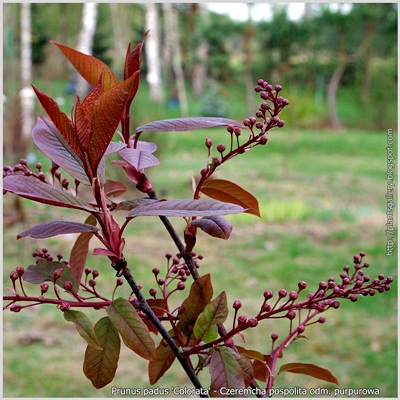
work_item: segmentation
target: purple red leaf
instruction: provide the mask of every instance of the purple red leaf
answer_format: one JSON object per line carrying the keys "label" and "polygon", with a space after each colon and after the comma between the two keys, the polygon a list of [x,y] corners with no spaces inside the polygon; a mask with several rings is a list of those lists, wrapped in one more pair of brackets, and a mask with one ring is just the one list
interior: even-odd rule
{"label": "purple red leaf", "polygon": [[19,234],[16,239],[29,236],[33,238],[47,238],[52,237],[57,235],[75,233],[89,232],[93,233],[98,231],[99,229],[92,225],[81,223],[69,221],[50,221],[37,225]]}
{"label": "purple red leaf", "polygon": [[80,158],[67,141],[59,132],[53,122],[44,117],[39,117],[32,131],[32,138],[37,147],[48,157],[73,177],[78,180],[83,184],[90,185],[90,182],[86,174],[83,163]]}
{"label": "purple red leaf", "polygon": [[78,209],[93,212],[97,210],[79,198],[65,191],[44,183],[33,177],[29,177],[21,175],[8,175],[3,180],[3,189],[17,195],[40,203],[49,204],[55,206]]}
{"label": "purple red leaf", "polygon": [[245,211],[241,206],[218,201],[202,200],[168,200],[166,201],[160,201],[147,205],[139,206],[135,208],[129,213],[128,217],[147,216],[159,216],[182,217],[205,216],[209,217],[211,216],[231,214],[241,213]]}
{"label": "purple red leaf", "polygon": [[31,265],[26,269],[23,275],[23,279],[27,282],[34,284],[40,284],[46,281],[54,282],[54,272],[59,269],[62,269],[62,273],[60,278],[55,282],[62,288],[67,281],[72,283],[74,292],[77,292],[79,286],[78,282],[73,275],[69,267],[62,263],[54,261],[40,260],[37,264]]}
{"label": "purple red leaf", "polygon": [[213,117],[191,117],[189,118],[165,119],[151,122],[141,126],[136,129],[137,132],[141,132],[154,131],[158,132],[181,131],[189,131],[199,129],[215,127],[232,125],[244,128],[242,124],[234,120],[225,118]]}
{"label": "purple red leaf", "polygon": [[138,170],[151,167],[156,166],[160,164],[159,160],[149,152],[142,150],[130,148],[124,148],[120,150],[119,149],[118,153],[122,158]]}
{"label": "purple red leaf", "polygon": [[223,218],[218,216],[213,216],[211,217],[204,217],[200,219],[193,220],[190,224],[199,227],[203,231],[213,237],[220,238],[225,240],[229,239],[230,235],[232,231],[232,226],[230,222]]}
{"label": "purple red leaf", "polygon": [[229,388],[236,389],[245,388],[245,375],[237,360],[238,356],[233,353],[232,349],[224,347],[220,347],[215,349],[214,353],[211,355],[210,368],[211,381],[210,394],[213,397],[221,397],[222,393],[219,391],[223,388]]}

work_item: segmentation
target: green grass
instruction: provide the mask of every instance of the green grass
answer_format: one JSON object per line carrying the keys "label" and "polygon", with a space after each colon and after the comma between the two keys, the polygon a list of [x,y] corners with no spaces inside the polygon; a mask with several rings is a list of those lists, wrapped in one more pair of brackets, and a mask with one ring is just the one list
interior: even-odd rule
{"label": "green grass", "polygon": [[[214,240],[199,232],[196,250],[204,255],[199,273],[211,273],[215,296],[226,289],[230,305],[237,298],[244,304],[241,312],[251,316],[258,312],[264,290],[296,290],[298,280],[305,280],[312,292],[320,281],[340,274],[343,265],[351,263],[354,254],[364,250],[371,265],[369,273],[372,277],[381,272],[396,277],[392,291],[370,298],[361,298],[357,303],[343,302],[340,309],[328,311],[325,325],[315,325],[306,330],[307,340],[300,340],[284,352],[282,363],[297,361],[316,364],[332,371],[339,381],[342,388],[379,388],[381,397],[397,397],[397,250],[393,257],[385,256],[386,190],[386,137],[384,132],[362,132],[296,131],[285,129],[272,131],[267,146],[257,148],[221,168],[216,177],[234,181],[253,193],[259,200],[262,220],[248,214],[228,216],[234,227],[230,241]],[[18,314],[4,313],[4,397],[111,397],[110,387],[148,387],[146,363],[123,346],[115,381],[97,392],[83,375],[82,364],[85,342],[54,306],[42,306],[24,310]],[[161,167],[149,168],[148,175],[161,197],[176,198],[191,196],[191,175],[196,177],[206,161],[205,137],[212,137],[215,147],[220,141],[228,145],[228,134],[221,129],[188,133],[160,134],[151,136],[158,144]],[[57,237],[46,242],[27,239],[15,240],[17,234],[40,221],[72,218],[82,222],[85,214],[24,202],[27,220],[4,231],[4,282],[9,287],[8,274],[17,265],[29,265],[31,252],[45,246],[55,254],[61,251],[67,257],[75,236]],[[176,251],[157,218],[140,218],[128,225],[126,253],[131,270],[146,293],[154,284],[151,268],[165,269],[164,253]],[[235,343],[267,353],[270,349],[270,334],[276,331],[284,335],[288,324],[273,320],[245,332],[246,344],[238,337]],[[276,387],[328,388],[332,390],[337,387],[302,375],[284,374],[276,381]],[[88,266],[100,269],[99,290],[109,297],[115,273],[101,257],[89,256]],[[156,386],[167,389],[174,385],[191,386],[176,362]],[[87,312],[93,322],[105,314],[102,310]],[[180,234],[185,227],[182,220],[173,218]],[[129,289],[125,285],[119,289],[119,296],[129,296]],[[3,208],[7,211],[12,198],[7,194]],[[30,285],[26,290],[37,294],[38,288]],[[186,296],[186,292],[177,295],[176,304]],[[207,370],[203,374],[207,386]]]}

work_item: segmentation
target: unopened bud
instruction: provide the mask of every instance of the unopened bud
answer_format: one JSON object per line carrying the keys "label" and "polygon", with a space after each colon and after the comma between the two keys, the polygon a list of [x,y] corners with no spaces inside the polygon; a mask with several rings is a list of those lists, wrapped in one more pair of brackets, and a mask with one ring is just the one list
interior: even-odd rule
{"label": "unopened bud", "polygon": [[271,339],[274,341],[276,341],[278,339],[279,335],[276,333],[272,333],[271,335]]}
{"label": "unopened bud", "polygon": [[116,281],[116,286],[122,286],[123,284],[124,283],[122,278],[117,278]]}
{"label": "unopened bud", "polygon": [[205,143],[207,148],[210,149],[212,146],[212,139],[208,138],[207,137]]}
{"label": "unopened bud", "polygon": [[149,291],[150,296],[155,297],[157,292],[158,291],[154,288],[151,288]]}
{"label": "unopened bud", "polygon": [[70,305],[66,302],[62,302],[60,305],[60,310],[64,312],[70,309]]}
{"label": "unopened bud", "polygon": [[247,322],[247,316],[245,315],[241,315],[238,317],[238,321],[239,325],[242,325]]}
{"label": "unopened bud", "polygon": [[180,281],[179,283],[178,281],[177,288],[179,290],[183,290],[185,289],[185,285],[184,282]]}
{"label": "unopened bud", "polygon": [[295,311],[291,310],[286,314],[286,317],[291,320],[293,320],[296,316],[296,315]]}
{"label": "unopened bud", "polygon": [[16,312],[20,312],[22,308],[21,306],[17,304],[13,304],[9,309],[11,310],[9,311]]}
{"label": "unopened bud", "polygon": [[291,291],[289,295],[289,299],[292,300],[296,300],[298,297],[298,293],[295,291]]}
{"label": "unopened bud", "polygon": [[97,278],[99,275],[99,274],[98,270],[93,270],[92,273],[93,278]]}
{"label": "unopened bud", "polygon": [[226,347],[230,348],[234,347],[234,342],[232,338],[230,338],[226,340],[224,344],[225,344]]}
{"label": "unopened bud", "polygon": [[241,301],[237,300],[235,300],[233,304],[233,308],[236,310],[240,309],[242,306],[242,305]]}
{"label": "unopened bud", "polygon": [[10,278],[12,281],[16,281],[19,277],[18,273],[16,271],[12,271],[10,274]]}
{"label": "unopened bud", "polygon": [[299,333],[303,333],[305,330],[305,326],[302,324],[298,326],[297,331]]}
{"label": "unopened bud", "polygon": [[256,327],[258,324],[258,320],[255,318],[250,318],[247,323],[248,323],[249,327]]}
{"label": "unopened bud", "polygon": [[63,272],[63,268],[58,268],[60,269],[55,270],[53,275],[54,279],[54,282],[58,280],[61,276]]}
{"label": "unopened bud", "polygon": [[279,290],[278,294],[280,298],[283,298],[287,296],[287,291],[286,289],[283,289]]}
{"label": "unopened bud", "polygon": [[218,144],[217,148],[218,152],[222,153],[226,150],[226,146],[223,144]]}
{"label": "unopened bud", "polygon": [[263,292],[265,293],[263,294],[265,299],[268,300],[273,297],[273,292],[271,290],[267,290]]}
{"label": "unopened bud", "polygon": [[67,291],[72,291],[73,287],[73,286],[72,282],[68,281],[67,280],[64,284],[64,289]]}
{"label": "unopened bud", "polygon": [[49,287],[49,285],[45,283],[43,283],[40,285],[41,291],[42,296],[44,294],[48,291]]}

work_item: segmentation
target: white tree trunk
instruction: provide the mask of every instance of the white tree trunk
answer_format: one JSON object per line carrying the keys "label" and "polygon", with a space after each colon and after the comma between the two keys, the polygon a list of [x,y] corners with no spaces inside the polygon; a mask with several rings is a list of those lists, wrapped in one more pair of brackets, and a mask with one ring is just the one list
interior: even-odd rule
{"label": "white tree trunk", "polygon": [[[193,67],[192,84],[193,90],[193,94],[195,98],[201,98],[203,94],[207,76],[207,65],[209,45],[207,41],[203,39],[204,40],[200,40],[199,44],[196,50],[196,56],[197,60]],[[196,11],[198,14],[196,17],[196,21],[200,19],[204,24],[208,22],[208,12],[206,7],[204,3],[198,3]],[[197,31],[197,37],[199,34]]]}
{"label": "white tree trunk", "polygon": [[163,100],[163,95],[161,81],[160,53],[159,46],[159,29],[158,31],[159,22],[157,8],[157,3],[146,3],[146,30],[149,28],[150,32],[146,40],[146,55],[148,71],[146,78],[150,87],[150,93],[152,101],[156,103],[161,103]]}
{"label": "white tree trunk", "polygon": [[22,3],[21,6],[21,74],[22,88],[19,93],[21,110],[21,135],[22,141],[29,141],[30,136],[33,125],[34,101],[34,94],[30,85],[32,65],[31,42],[31,20],[30,3]]}
{"label": "white tree trunk", "polygon": [[176,79],[177,91],[179,102],[180,109],[182,117],[188,116],[188,104],[186,95],[184,74],[182,67],[181,54],[179,42],[178,29],[178,19],[176,13],[178,12],[172,7],[171,3],[163,3],[165,16],[165,28],[169,33],[170,44],[170,49],[172,52],[172,63],[174,72]]}
{"label": "white tree trunk", "polygon": [[[83,53],[91,55],[92,53],[93,44],[96,27],[97,11],[97,3],[83,3],[83,13],[82,17],[81,28],[78,41],[77,50]],[[76,92],[78,96],[83,97],[87,94],[89,88],[88,84],[82,77],[78,76],[77,83],[77,87]]]}

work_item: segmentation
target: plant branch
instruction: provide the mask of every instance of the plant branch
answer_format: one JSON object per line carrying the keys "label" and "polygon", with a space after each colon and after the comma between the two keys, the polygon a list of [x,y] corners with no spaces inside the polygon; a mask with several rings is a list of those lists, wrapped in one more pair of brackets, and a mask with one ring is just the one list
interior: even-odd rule
{"label": "plant branch", "polygon": [[138,301],[137,304],[141,311],[143,311],[160,333],[172,350],[188,376],[191,381],[196,388],[201,390],[200,397],[209,397],[203,394],[203,389],[201,384],[197,377],[195,372],[190,364],[189,360],[179,349],[173,338],[170,335],[148,304],[142,294],[138,286],[129,270],[125,268],[123,275],[129,284],[133,291]]}

